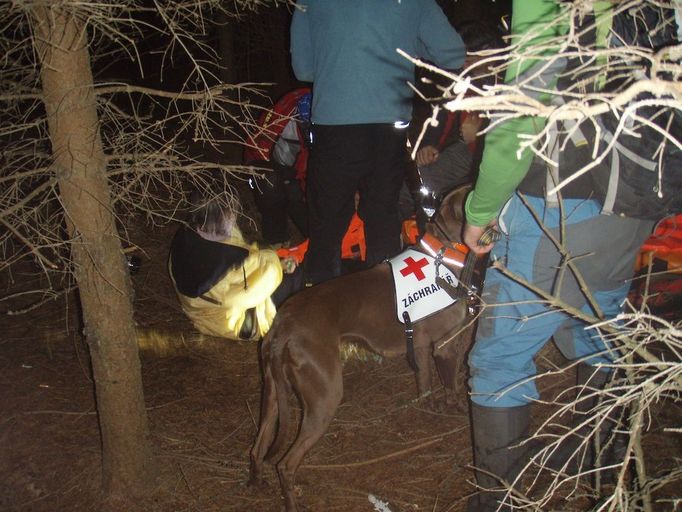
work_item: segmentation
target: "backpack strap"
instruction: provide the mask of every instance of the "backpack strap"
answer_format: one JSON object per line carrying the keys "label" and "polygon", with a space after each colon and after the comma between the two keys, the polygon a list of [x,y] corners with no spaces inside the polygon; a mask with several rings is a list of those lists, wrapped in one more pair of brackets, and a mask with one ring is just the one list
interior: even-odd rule
{"label": "backpack strap", "polygon": [[[560,122],[553,123],[549,128],[548,132],[549,140],[548,145],[549,151],[548,155],[547,170],[545,185],[545,199],[550,207],[557,207],[559,202],[558,197],[559,190],[549,195],[549,191],[553,189],[561,180],[561,176],[559,166],[561,152],[564,148],[565,144],[559,136],[561,126],[561,133],[568,133],[571,141],[575,147],[579,147],[588,143],[587,138],[575,120],[567,119]],[[560,106],[566,103],[561,96],[557,95],[552,101],[553,105]]]}
{"label": "backpack strap", "polygon": [[[602,208],[602,213],[609,214],[613,214],[619,188],[621,155],[627,158],[639,166],[651,172],[655,172],[658,166],[656,162],[638,155],[626,147],[616,140],[610,152],[611,162],[607,189]],[[612,143],[614,139],[614,134],[603,126],[603,123],[599,123],[602,132],[602,136],[607,145]]]}

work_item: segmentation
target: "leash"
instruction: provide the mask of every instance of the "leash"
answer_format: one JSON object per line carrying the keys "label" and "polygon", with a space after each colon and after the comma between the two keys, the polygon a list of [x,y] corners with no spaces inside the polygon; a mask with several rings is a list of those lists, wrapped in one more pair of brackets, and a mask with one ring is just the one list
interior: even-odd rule
{"label": "leash", "polygon": [[475,265],[477,258],[473,251],[469,251],[466,256],[465,262],[460,275],[459,282],[461,284],[455,287],[440,276],[439,271],[439,267],[443,262],[440,251],[434,262],[436,273],[435,283],[447,292],[450,297],[456,300],[462,299],[475,292],[475,288],[472,284],[472,277],[473,279]]}

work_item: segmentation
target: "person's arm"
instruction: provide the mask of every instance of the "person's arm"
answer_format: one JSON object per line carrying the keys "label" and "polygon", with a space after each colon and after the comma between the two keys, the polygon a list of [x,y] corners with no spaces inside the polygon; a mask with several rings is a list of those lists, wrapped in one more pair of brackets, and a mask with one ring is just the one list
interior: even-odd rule
{"label": "person's arm", "polygon": [[424,11],[420,20],[419,31],[419,38],[428,55],[423,56],[428,58],[441,68],[452,70],[458,69],[463,65],[466,54],[466,49],[461,38],[449,22],[442,10],[434,0],[424,1]]}
{"label": "person's arm", "polygon": [[467,223],[478,226],[486,226],[497,217],[499,211],[512,195],[525,176],[533,159],[533,153],[529,150],[523,151],[520,156],[517,155],[520,140],[518,135],[533,133],[544,126],[544,120],[525,117],[507,122],[494,129],[486,135],[483,156],[479,169],[479,175],[474,189],[468,197],[465,208]]}
{"label": "person's arm", "polygon": [[415,159],[417,165],[421,167],[430,165],[438,159],[440,152],[444,146],[443,142],[448,136],[456,124],[457,113],[448,112],[447,110],[441,109],[437,117],[437,126],[429,125],[420,143]]}
{"label": "person's arm", "polygon": [[298,80],[306,82],[314,82],[313,54],[311,36],[309,24],[309,16],[305,10],[307,6],[306,3],[299,2],[294,10],[291,26],[290,43],[290,47],[293,71]]}
{"label": "person's arm", "polygon": [[[484,151],[475,188],[467,199],[465,210],[468,225],[482,228],[494,222],[502,206],[507,202],[527,173],[533,159],[533,152],[527,149],[518,154],[521,136],[525,134],[535,134],[543,128],[546,122],[544,118],[526,116],[509,120],[497,126],[486,135]],[[553,0],[513,0],[512,37],[524,35],[554,20],[559,12],[559,4]],[[514,66],[510,66],[507,72],[506,81],[512,83],[534,66],[543,65],[543,62],[527,59]],[[556,26],[539,33],[526,44],[531,45],[553,37],[559,34],[563,27]],[[546,86],[553,87],[556,82],[556,69],[547,69],[547,75]]]}

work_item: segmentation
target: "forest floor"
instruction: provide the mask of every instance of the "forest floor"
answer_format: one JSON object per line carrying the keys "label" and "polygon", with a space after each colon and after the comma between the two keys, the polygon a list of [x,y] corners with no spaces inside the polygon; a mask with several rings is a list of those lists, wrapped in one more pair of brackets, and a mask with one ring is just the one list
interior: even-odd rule
{"label": "forest floor", "polygon": [[[141,268],[134,276],[136,319],[141,337],[160,341],[172,348],[165,354],[146,350],[141,353],[143,381],[153,447],[160,469],[157,491],[123,510],[148,511],[281,511],[282,504],[277,477],[270,465],[265,473],[270,486],[256,489],[244,485],[248,476],[248,454],[257,432],[261,383],[257,344],[200,337],[182,314],[165,267],[174,225],[161,229],[139,225],[131,233],[141,259]],[[465,389],[459,407],[436,411],[416,399],[415,379],[404,359],[384,360],[350,360],[344,368],[344,400],[324,437],[311,449],[298,474],[297,491],[303,511],[419,511],[442,512],[463,510],[468,495],[472,492],[470,464],[472,459]],[[0,510],[31,512],[100,510],[101,457],[95,398],[87,348],[81,336],[77,304],[74,297],[53,302],[26,315],[4,317],[0,350]],[[665,426],[680,425],[681,411],[675,402],[652,405],[647,448],[651,474],[678,464],[682,453],[679,434],[663,433]],[[571,385],[571,372],[541,381],[542,398],[548,400]],[[580,494],[549,507],[555,510],[586,510],[591,501]],[[551,347],[537,361],[542,370],[563,362]],[[534,413],[536,423],[550,412],[549,406],[536,405]],[[371,503],[372,496],[386,503],[385,509]],[[656,504],[656,510],[672,510],[672,504]],[[663,494],[680,497],[679,488]],[[443,397],[442,388],[436,388],[436,398]]]}

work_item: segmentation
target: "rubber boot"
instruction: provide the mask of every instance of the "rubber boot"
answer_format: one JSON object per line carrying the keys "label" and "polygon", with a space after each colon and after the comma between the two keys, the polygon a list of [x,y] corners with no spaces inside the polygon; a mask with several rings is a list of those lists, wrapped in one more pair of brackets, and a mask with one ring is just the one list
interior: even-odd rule
{"label": "rubber boot", "polygon": [[512,510],[508,504],[500,508],[500,503],[504,500],[507,490],[503,482],[509,485],[513,483],[522,468],[528,461],[529,448],[517,445],[527,438],[530,414],[530,405],[508,408],[483,407],[471,402],[471,418],[475,474],[479,492],[468,499],[466,512],[487,512]]}

